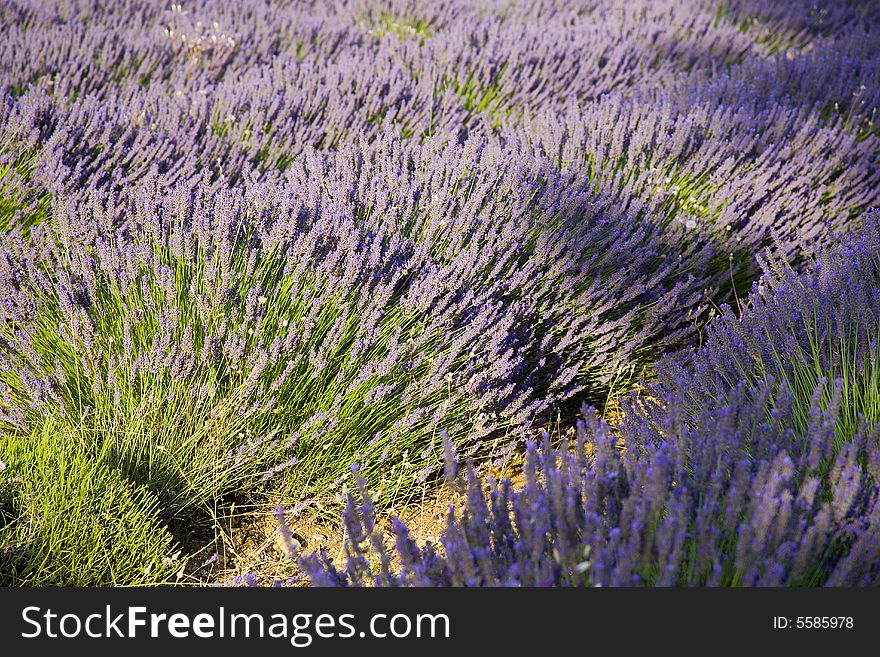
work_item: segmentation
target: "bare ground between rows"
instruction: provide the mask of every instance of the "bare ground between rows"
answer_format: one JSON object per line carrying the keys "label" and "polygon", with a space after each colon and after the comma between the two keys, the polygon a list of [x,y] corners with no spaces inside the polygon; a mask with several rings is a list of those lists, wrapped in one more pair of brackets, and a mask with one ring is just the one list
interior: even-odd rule
{"label": "bare ground between rows", "polygon": [[[279,500],[247,508],[232,506],[226,512],[215,516],[213,526],[190,543],[201,546],[192,559],[181,583],[196,585],[237,585],[245,575],[255,575],[259,584],[270,585],[275,582],[293,586],[308,586],[308,579],[291,557],[284,543],[275,515],[276,507],[294,508],[288,501]],[[412,538],[422,547],[428,540],[442,551],[440,540],[451,508],[460,513],[464,503],[463,491],[445,484],[427,487],[404,503],[379,509],[378,526],[386,533],[386,544],[393,546],[393,538],[390,532],[391,521],[396,515],[407,524]],[[339,567],[344,565],[346,531],[339,520],[328,520],[328,514],[317,508],[307,507],[298,513],[286,513],[286,520],[300,551],[304,554],[325,549]],[[496,480],[508,478],[516,489],[524,482],[522,470],[524,454],[520,453],[503,467],[489,469],[487,474]],[[577,416],[571,413],[546,427],[557,444],[572,437]],[[604,405],[601,415],[613,429],[620,417],[619,397]]]}

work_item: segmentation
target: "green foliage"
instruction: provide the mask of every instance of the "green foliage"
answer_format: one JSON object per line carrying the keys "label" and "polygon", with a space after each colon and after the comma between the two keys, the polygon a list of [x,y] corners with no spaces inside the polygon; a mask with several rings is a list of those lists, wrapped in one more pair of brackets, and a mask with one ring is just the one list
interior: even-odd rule
{"label": "green foliage", "polygon": [[[836,428],[838,446],[852,439],[863,423],[870,427],[880,423],[880,364],[876,347],[873,351],[860,349],[861,341],[855,336],[857,329],[853,327],[852,335],[845,333],[830,341],[827,337],[834,329],[829,323],[816,316],[806,326],[807,345],[801,345],[791,340],[786,351],[772,351],[772,359],[756,359],[752,362],[743,364],[740,374],[743,379],[752,383],[763,380],[770,376],[785,383],[793,395],[793,428],[800,434],[806,431],[811,419],[810,412],[817,386],[821,391],[821,406],[826,407],[832,404],[839,407]],[[876,328],[871,332],[876,336]]]}
{"label": "green foliage", "polygon": [[173,537],[160,521],[158,500],[142,487],[133,484],[107,465],[82,433],[53,421],[48,421],[28,436],[11,436],[0,439],[0,457],[5,467],[0,473],[0,582],[5,585],[34,586],[118,586],[154,584],[173,580],[182,563],[175,558]]}
{"label": "green foliage", "polygon": [[506,64],[497,71],[490,81],[481,81],[470,71],[463,76],[453,79],[445,79],[440,87],[449,87],[460,97],[466,112],[483,114],[488,117],[492,126],[497,128],[504,123],[505,119],[511,117],[515,111],[501,83]]}

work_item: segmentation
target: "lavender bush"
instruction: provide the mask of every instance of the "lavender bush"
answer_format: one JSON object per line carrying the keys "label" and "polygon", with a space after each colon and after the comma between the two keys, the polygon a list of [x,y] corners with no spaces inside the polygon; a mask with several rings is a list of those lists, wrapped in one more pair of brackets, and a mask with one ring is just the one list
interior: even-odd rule
{"label": "lavender bush", "polygon": [[814,420],[811,409],[818,403],[836,405],[838,442],[856,433],[864,422],[869,428],[880,422],[880,400],[876,393],[880,379],[877,362],[880,325],[880,212],[874,211],[865,215],[855,236],[844,238],[840,246],[819,252],[805,272],[796,273],[778,253],[771,252],[764,263],[764,275],[755,283],[741,316],[730,309],[707,327],[708,347],[668,359],[657,368],[664,388],[684,397],[693,413],[725,403],[727,392],[741,384],[756,386],[769,378],[785,384],[793,396],[790,421],[794,430],[802,433]]}
{"label": "lavender bush", "polygon": [[[393,560],[362,477],[358,481],[358,499],[351,494],[345,512],[347,562],[340,571],[324,553],[298,559],[315,584],[400,586],[561,585],[872,585],[880,580],[880,416],[880,379],[877,375],[877,328],[880,324],[880,217],[871,215],[858,235],[829,251],[803,276],[774,267],[750,297],[741,318],[729,311],[712,324],[705,346],[666,364],[661,382],[651,389],[647,401],[633,400],[617,435],[586,406],[572,448],[553,450],[548,441],[528,446],[523,489],[513,490],[509,480],[490,482],[489,499],[471,467],[467,473],[467,503],[460,516],[451,508],[441,547],[416,545],[400,520],[392,522],[395,552]],[[455,477],[454,467],[446,466],[449,480]]]}
{"label": "lavender bush", "polygon": [[[78,431],[111,472],[155,493],[173,527],[209,507],[281,497],[337,513],[336,495],[356,462],[384,505],[405,500],[440,478],[443,431],[463,457],[479,464],[504,464],[549,417],[573,416],[584,400],[597,405],[627,388],[670,351],[693,344],[718,306],[739,301],[761,274],[756,255],[769,245],[797,270],[809,264],[828,237],[857,226],[864,211],[878,205],[879,16],[874,6],[857,1],[581,0],[361,0],[276,2],[11,0],[0,4],[0,433],[25,440],[48,421]],[[725,390],[743,390],[737,399],[697,385],[668,405],[690,421],[704,413],[750,414],[765,389],[771,408],[792,397],[784,427],[803,437],[816,413],[828,413],[843,436],[856,436],[875,417],[858,382],[868,369],[855,356],[836,360],[804,345],[796,371],[776,362],[753,336],[764,369],[729,364]],[[667,396],[687,379],[676,359],[656,368]],[[761,290],[784,284],[764,277]],[[650,442],[644,427],[631,440]]]}
{"label": "lavender bush", "polygon": [[[427,479],[436,467],[440,429],[462,436],[459,448],[502,460],[529,423],[565,398],[631,374],[647,344],[680,341],[691,329],[695,278],[637,230],[650,228],[648,220],[628,226],[573,180],[528,157],[505,163],[505,151],[471,140],[461,147],[430,141],[413,153],[392,137],[372,150],[345,149],[332,159],[311,159],[287,171],[286,179],[227,187],[208,182],[167,187],[157,183],[54,207],[52,221],[33,230],[30,241],[11,233],[4,241],[0,279],[6,293],[2,313],[2,417],[9,429],[26,430],[32,419],[56,408],[75,424],[83,420],[118,446],[119,460],[142,480],[158,449],[173,452],[184,466],[160,475],[162,493],[200,502],[257,474],[269,477],[290,466],[293,479],[320,490],[346,473],[349,463],[360,460],[389,493]],[[502,430],[509,434],[505,445],[495,440]]]}
{"label": "lavender bush", "polygon": [[694,74],[668,89],[652,90],[639,97],[616,95],[582,106],[570,105],[563,114],[548,110],[511,129],[517,137],[555,161],[562,168],[590,178],[596,188],[610,194],[617,204],[689,228],[691,234],[709,234],[725,253],[754,254],[775,239],[786,255],[795,258],[807,253],[832,232],[847,229],[865,209],[878,205],[880,166],[873,122],[880,99],[874,96],[879,68],[843,51],[828,49],[792,61],[780,56],[704,80]]}

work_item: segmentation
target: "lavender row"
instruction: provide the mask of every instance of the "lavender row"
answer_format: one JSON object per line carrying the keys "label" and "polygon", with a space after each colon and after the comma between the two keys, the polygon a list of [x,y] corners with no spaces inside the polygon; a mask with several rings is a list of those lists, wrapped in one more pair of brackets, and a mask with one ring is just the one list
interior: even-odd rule
{"label": "lavender row", "polygon": [[[872,214],[857,235],[826,251],[804,275],[773,265],[750,297],[741,315],[728,309],[712,326],[705,346],[667,361],[659,384],[629,405],[618,432],[613,432],[585,406],[572,447],[554,451],[547,440],[527,452],[524,486],[514,491],[509,481],[491,482],[487,500],[481,481],[468,468],[466,505],[459,515],[451,507],[441,546],[416,545],[403,521],[392,522],[393,547],[388,545],[362,476],[345,510],[346,560],[340,570],[326,554],[295,555],[315,586],[645,585],[821,585],[844,586],[876,585],[880,577],[880,380],[876,353],[880,320],[880,214]],[[447,480],[460,485],[452,444],[446,443]],[[282,527],[289,521],[279,510]]]}
{"label": "lavender row", "polygon": [[507,92],[534,101],[574,88],[581,94],[595,96],[645,75],[687,69],[713,62],[733,61],[759,46],[733,22],[719,18],[717,3],[672,1],[627,3],[605,2],[582,3],[558,2],[525,5],[505,2],[363,2],[270,4],[255,7],[252,3],[211,1],[167,5],[163,2],[87,3],[12,2],[4,11],[6,42],[1,58],[9,63],[8,76],[17,86],[50,79],[63,95],[91,93],[172,79],[185,86],[235,77],[282,56],[318,62],[356,53],[366,63],[379,52],[390,50],[399,61],[408,63],[415,78],[435,71],[452,82],[463,84],[469,78],[484,89],[497,81]]}
{"label": "lavender row", "polygon": [[[8,71],[1,107],[0,184],[13,195],[12,207],[22,210],[12,224],[27,224],[49,199],[95,188],[120,188],[156,171],[168,184],[197,177],[204,171],[235,181],[247,171],[269,175],[307,152],[332,150],[347,142],[368,143],[390,129],[416,141],[435,134],[456,142],[470,132],[495,141],[492,126],[502,129],[502,144],[511,138],[540,150],[566,170],[573,167],[621,204],[622,212],[649,212],[713,235],[721,250],[752,253],[776,231],[795,254],[876,202],[877,148],[874,126],[879,85],[876,26],[849,6],[831,10],[839,17],[811,36],[807,46],[770,55],[753,44],[732,58],[708,48],[709,59],[680,61],[656,42],[674,31],[714,34],[728,24],[705,7],[673,2],[613,11],[602,2],[583,8],[538,6],[532,16],[500,7],[354,5],[335,8],[332,21],[325,6],[265,9],[250,29],[259,33],[270,20],[278,22],[274,40],[265,36],[234,48],[217,72],[188,68],[146,27],[158,19],[173,21],[192,42],[192,29],[215,30],[206,20],[222,9],[228,22],[245,31],[238,5],[176,7],[166,15],[148,3],[124,8],[140,18],[123,25],[118,14],[105,10],[58,16],[40,6],[9,23]],[[82,57],[96,58],[89,31],[102,29],[108,55],[88,65]],[[649,28],[656,33],[611,38],[614,21],[621,21],[619,32]],[[164,51],[155,75],[138,67]],[[58,64],[86,72],[80,80],[71,72],[46,73]],[[715,17],[700,30],[686,22],[711,15]],[[606,82],[589,77],[613,69],[618,71]],[[83,54],[55,51],[56,47],[83,47]],[[463,60],[443,63],[444,53],[457,53]],[[60,33],[76,29],[86,32],[58,38]],[[608,48],[636,49],[611,55]],[[595,55],[605,64],[585,65]],[[47,42],[35,38],[45,28]]]}
{"label": "lavender row", "polygon": [[756,253],[773,238],[783,244],[787,255],[797,257],[811,250],[827,236],[850,226],[861,212],[878,204],[880,169],[878,140],[873,128],[878,99],[861,82],[875,80],[877,63],[839,53],[817,52],[795,63],[782,59],[707,79],[684,78],[673,88],[632,97],[610,96],[599,102],[569,106],[564,114],[547,110],[511,129],[512,136],[554,161],[562,170],[581,173],[619,204],[712,236],[728,252]]}
{"label": "lavender row", "polygon": [[[101,431],[141,426],[151,418],[179,431],[180,449],[209,469],[220,456],[233,482],[286,473],[299,487],[337,482],[356,459],[390,491],[409,480],[425,481],[437,469],[440,429],[456,434],[465,453],[504,461],[533,422],[566,399],[630,379],[656,352],[686,339],[698,325],[693,314],[706,279],[692,276],[695,267],[708,268],[715,246],[691,240],[687,232],[621,214],[577,177],[560,173],[546,162],[475,138],[459,146],[437,138],[415,148],[390,134],[366,150],[352,146],[292,163],[282,180],[246,180],[234,186],[205,177],[168,186],[156,175],[118,193],[96,191],[53,204],[49,218],[26,234],[4,234],[0,253],[0,408],[5,428],[22,432],[54,408]],[[666,252],[672,239],[688,244],[688,267]]]}

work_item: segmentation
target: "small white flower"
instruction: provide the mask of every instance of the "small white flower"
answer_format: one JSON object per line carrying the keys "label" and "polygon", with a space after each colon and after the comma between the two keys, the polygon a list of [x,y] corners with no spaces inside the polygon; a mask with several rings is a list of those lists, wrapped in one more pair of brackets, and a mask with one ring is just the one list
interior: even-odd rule
{"label": "small white flower", "polygon": [[0,461],[0,471],[3,471],[7,469],[7,464],[1,460]]}
{"label": "small white flower", "polygon": [[169,557],[167,556],[162,559],[162,563],[166,566],[178,560],[181,554],[181,550],[179,550],[173,554]]}
{"label": "small white flower", "polygon": [[258,302],[260,305],[264,305],[266,304],[268,300],[267,297],[263,296],[259,296],[261,297],[258,297]]}
{"label": "small white flower", "polygon": [[689,230],[694,229],[697,227],[697,222],[693,219],[688,219],[685,223],[685,227]]}

